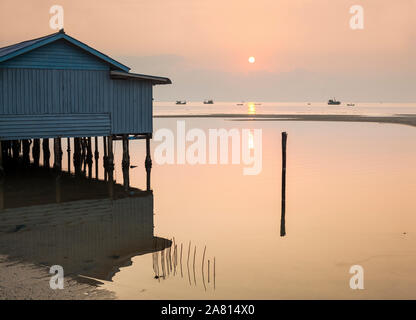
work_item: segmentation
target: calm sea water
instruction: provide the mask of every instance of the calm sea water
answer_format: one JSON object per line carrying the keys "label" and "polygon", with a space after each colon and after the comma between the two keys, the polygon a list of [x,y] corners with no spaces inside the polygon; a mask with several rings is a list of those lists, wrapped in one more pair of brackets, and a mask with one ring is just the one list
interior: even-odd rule
{"label": "calm sea water", "polygon": [[[48,223],[36,217],[53,213],[45,209],[37,210],[29,230],[37,230],[36,236],[30,237],[31,246],[26,251],[26,260],[41,262],[53,258],[54,245],[48,245],[46,234],[53,234],[60,239],[59,253],[65,248],[68,267],[76,273],[102,280],[101,287],[111,290],[121,299],[335,299],[416,298],[416,200],[416,129],[410,126],[374,123],[247,121],[219,118],[186,118],[186,129],[198,128],[205,132],[214,128],[262,129],[262,172],[256,176],[243,175],[244,164],[205,165],[175,164],[159,165],[154,158],[152,173],[153,200],[145,198],[138,203],[101,200],[87,205],[92,208],[80,212],[76,206],[66,208],[64,214],[67,220],[53,219]],[[131,165],[138,166],[130,170],[131,187],[144,189],[146,181],[144,166],[145,141],[130,141]],[[281,131],[287,131],[286,236],[280,237],[281,209]],[[0,254],[10,254],[28,246],[29,238],[16,231],[0,229]],[[372,106],[362,106],[359,112],[391,114],[416,112],[412,105]],[[308,106],[261,104],[254,111],[268,113],[308,112]],[[353,264],[364,267],[364,290],[350,290],[350,268]],[[164,128],[176,133],[178,118],[154,118],[154,131]],[[121,144],[118,140],[115,144],[115,177],[118,183],[123,183],[121,163]],[[184,112],[184,107],[157,104],[154,114]],[[207,107],[221,109],[229,105],[230,112],[241,113],[239,107],[228,103]],[[333,107],[315,106],[319,112],[331,112]],[[206,105],[190,109],[186,113],[199,113]],[[27,207],[23,217],[30,217],[34,207]],[[70,194],[84,189],[69,188],[65,191]],[[152,141],[152,154],[160,142]],[[17,219],[11,224],[18,226],[24,225]],[[99,178],[104,176],[100,161]],[[10,246],[10,233],[13,237],[13,247]],[[66,169],[66,152],[62,163]],[[94,192],[95,185],[87,187]],[[155,245],[153,235],[158,237]]]}
{"label": "calm sea water", "polygon": [[[416,103],[366,103],[344,102],[338,106],[328,106],[326,102],[294,102],[290,103],[272,102],[251,102],[216,102],[211,105],[200,102],[189,102],[185,105],[176,105],[175,102],[154,102],[154,115],[191,114],[247,114],[245,113],[254,114],[350,114],[373,115],[413,114],[416,114]],[[346,106],[351,103],[355,106]]]}
{"label": "calm sea water", "polygon": [[[416,132],[414,128],[400,125],[349,123],[240,122],[221,119],[186,119],[186,127],[207,130],[211,128],[261,128],[263,133],[263,170],[258,176],[243,176],[242,165],[154,165],[152,177],[154,190],[155,234],[162,238],[174,239],[177,246],[183,248],[183,275],[179,270],[163,279],[154,279],[153,258],[151,254],[134,257],[131,266],[122,269],[104,287],[115,291],[120,298],[135,299],[195,299],[240,299],[345,298],[349,299],[372,298],[416,298],[416,204],[414,197],[416,190]],[[280,237],[281,161],[280,135],[282,131],[288,132],[287,166],[286,237]],[[350,267],[357,264],[365,269],[365,290],[350,290]],[[177,119],[155,119],[155,129],[170,128],[175,131]],[[144,155],[143,143],[134,142],[132,159],[140,165]],[[145,171],[139,168],[133,174],[133,184],[143,187]],[[196,246],[196,270],[194,279],[193,260]],[[210,282],[208,283],[207,259],[210,259]],[[213,281],[213,263],[215,257],[215,289]],[[186,265],[190,251],[189,273]],[[204,271],[202,264],[205,246]]]}

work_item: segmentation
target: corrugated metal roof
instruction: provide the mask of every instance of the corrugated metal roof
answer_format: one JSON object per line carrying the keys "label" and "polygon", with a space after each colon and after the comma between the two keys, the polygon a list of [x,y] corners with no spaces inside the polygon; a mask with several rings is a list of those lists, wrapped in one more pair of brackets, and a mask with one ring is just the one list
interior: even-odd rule
{"label": "corrugated metal roof", "polygon": [[143,80],[149,80],[154,84],[170,84],[172,83],[170,79],[168,78],[156,76],[140,74],[122,72],[118,71],[111,71],[110,74],[112,79],[122,79]]}
{"label": "corrugated metal roof", "polygon": [[131,69],[106,55],[71,37],[66,34],[63,29],[56,33],[46,36],[22,42],[6,47],[0,48],[0,63],[11,59],[15,57],[50,43],[60,39],[64,39],[76,46],[86,51],[100,59],[103,60],[111,65],[115,68],[122,71],[127,72]]}

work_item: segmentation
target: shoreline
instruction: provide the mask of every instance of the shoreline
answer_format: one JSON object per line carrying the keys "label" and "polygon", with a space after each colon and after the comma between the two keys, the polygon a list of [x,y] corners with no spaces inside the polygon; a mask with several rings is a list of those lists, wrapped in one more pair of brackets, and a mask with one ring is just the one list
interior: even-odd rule
{"label": "shoreline", "polygon": [[355,115],[340,115],[302,114],[259,114],[255,115],[245,114],[198,114],[192,115],[188,114],[184,115],[176,114],[178,115],[154,115],[154,118],[229,118],[235,121],[311,121],[354,122],[381,123],[396,124],[416,126],[416,114],[401,114],[381,116]]}
{"label": "shoreline", "polygon": [[111,292],[100,288],[86,281],[81,281],[69,276],[64,276],[64,289],[60,289],[54,290],[50,288],[49,281],[53,275],[49,273],[49,268],[45,266],[39,266],[35,264],[8,259],[6,255],[0,255],[0,300],[92,300],[103,300],[114,299],[115,295]]}

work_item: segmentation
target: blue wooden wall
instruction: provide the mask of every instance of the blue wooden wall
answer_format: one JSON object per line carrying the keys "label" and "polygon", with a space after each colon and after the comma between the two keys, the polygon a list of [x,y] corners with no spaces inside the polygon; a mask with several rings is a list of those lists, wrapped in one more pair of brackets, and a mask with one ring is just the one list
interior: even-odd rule
{"label": "blue wooden wall", "polygon": [[[63,40],[59,40],[7,61],[0,63],[0,119],[0,139],[4,140],[42,137],[91,136],[99,136],[113,134],[135,134],[152,132],[152,82],[142,80],[116,80],[110,78],[110,66],[101,60]],[[47,126],[39,116],[44,116],[49,121]]]}

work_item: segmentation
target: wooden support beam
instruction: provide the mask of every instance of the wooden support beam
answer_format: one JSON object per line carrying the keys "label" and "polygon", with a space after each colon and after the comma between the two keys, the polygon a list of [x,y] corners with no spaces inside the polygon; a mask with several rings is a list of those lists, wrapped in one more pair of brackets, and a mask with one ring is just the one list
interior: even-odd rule
{"label": "wooden support beam", "polygon": [[114,175],[113,177],[114,171],[114,163],[113,144],[113,140],[112,136],[108,136],[108,155],[107,168],[109,184],[109,193],[111,198],[114,198]]}
{"label": "wooden support beam", "polygon": [[54,163],[53,168],[58,171],[61,171],[62,167],[62,153],[61,138],[54,138]]}
{"label": "wooden support beam", "polygon": [[125,191],[129,191],[129,175],[130,163],[129,148],[129,144],[128,135],[123,135],[123,153],[122,164],[123,178],[123,182]]}
{"label": "wooden support beam", "polygon": [[2,179],[3,174],[4,176],[4,172],[3,155],[3,147],[4,147],[2,142],[0,139],[0,179]]}
{"label": "wooden support beam", "polygon": [[108,176],[107,171],[108,156],[107,145],[107,137],[103,136],[103,146],[104,154],[103,158],[104,176],[104,181],[107,181]]}
{"label": "wooden support beam", "polygon": [[151,135],[148,135],[146,138],[146,157],[145,161],[146,175],[146,187],[147,191],[150,191],[151,189],[151,173],[152,163],[150,151],[150,139]]}
{"label": "wooden support beam", "polygon": [[74,141],[74,153],[73,157],[74,167],[75,174],[78,175],[81,173],[81,138],[77,137],[73,139]]}
{"label": "wooden support beam", "polygon": [[13,140],[12,143],[13,159],[15,161],[17,161],[20,155],[20,141],[18,140]]}
{"label": "wooden support beam", "polygon": [[68,136],[67,141],[67,159],[68,173],[72,172],[71,171],[71,146],[70,139]]}
{"label": "wooden support beam", "polygon": [[92,177],[92,166],[93,162],[92,145],[92,141],[91,137],[87,137],[89,138],[86,138],[86,162],[88,166],[88,175],[91,180]]}
{"label": "wooden support beam", "polygon": [[26,167],[27,166],[30,164],[30,140],[26,139],[25,139],[23,140],[22,141],[23,159],[23,163]]}
{"label": "wooden support beam", "polygon": [[0,210],[4,209],[5,207],[4,187],[4,175],[1,171],[0,174]]}
{"label": "wooden support beam", "polygon": [[95,163],[95,178],[97,179],[99,178],[98,173],[99,175],[98,170],[99,153],[98,148],[98,137],[95,137],[95,149],[94,153]]}
{"label": "wooden support beam", "polygon": [[33,140],[32,151],[33,163],[35,167],[39,167],[40,151],[40,139],[35,139]]}
{"label": "wooden support beam", "polygon": [[42,144],[43,153],[44,167],[46,168],[50,168],[50,156],[49,143],[49,139],[45,138],[47,139],[43,139]]}

